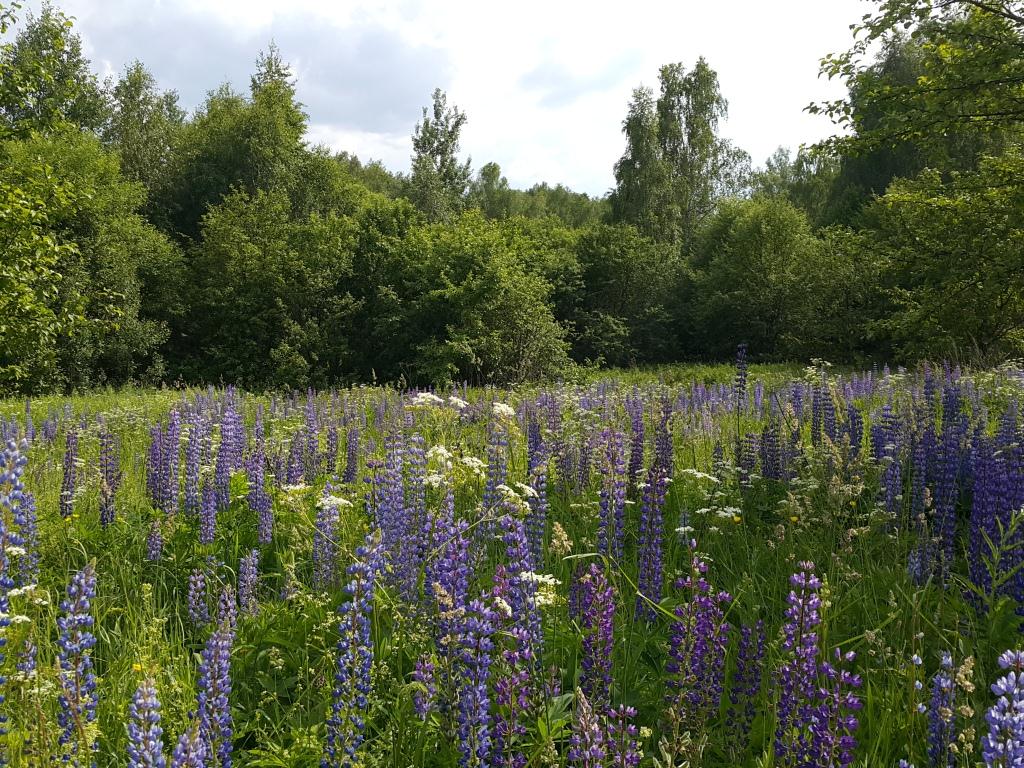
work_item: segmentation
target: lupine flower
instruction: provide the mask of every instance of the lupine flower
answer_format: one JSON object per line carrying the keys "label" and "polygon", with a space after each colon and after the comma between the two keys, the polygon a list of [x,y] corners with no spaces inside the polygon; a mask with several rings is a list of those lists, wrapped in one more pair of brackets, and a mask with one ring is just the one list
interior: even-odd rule
{"label": "lupine flower", "polygon": [[493,649],[494,615],[488,606],[478,600],[473,600],[463,613],[458,635],[459,652],[456,668],[456,678],[459,684],[458,705],[458,727],[460,762],[461,768],[484,768],[491,765],[491,719],[488,686]]}
{"label": "lupine flower", "polygon": [[435,676],[435,665],[430,657],[424,656],[417,660],[413,674],[413,680],[422,687],[413,691],[414,712],[424,721],[434,707],[437,694],[437,688]]}
{"label": "lupine flower", "polygon": [[580,688],[590,702],[602,711],[608,707],[610,701],[612,678],[611,674],[613,641],[614,595],[601,567],[593,562],[578,581],[579,597],[579,619],[583,635],[580,682]]}
{"label": "lupine flower", "polygon": [[[9,548],[21,544],[22,540],[18,533],[8,527],[8,515],[15,526],[22,517],[21,509],[25,503],[25,496],[21,479],[26,461],[13,439],[0,454],[0,665],[5,660],[2,651],[6,644],[6,639],[3,635],[5,628],[10,625],[10,604],[9,593],[15,585],[10,559]],[[6,715],[0,714],[0,737],[6,735]],[[0,705],[4,704],[3,687],[6,683],[6,678],[0,674]],[[4,764],[6,755],[0,746],[0,765]]]}
{"label": "lupine flower", "polygon": [[1005,673],[991,687],[992,692],[998,697],[996,703],[988,709],[985,718],[989,730],[982,740],[982,755],[987,768],[1007,768],[1024,765],[1024,651],[1006,651],[999,657],[998,664]]}
{"label": "lupine flower", "polygon": [[164,753],[163,734],[160,711],[161,707],[154,682],[151,678],[146,678],[135,693],[129,709],[128,735],[129,739],[128,748],[129,768],[164,768],[166,761]]}
{"label": "lupine flower", "polygon": [[583,691],[579,690],[577,694],[576,716],[570,741],[570,746],[567,756],[570,764],[579,768],[604,768],[606,755],[605,733],[599,718]]}
{"label": "lupine flower", "polygon": [[259,564],[260,554],[259,550],[254,548],[240,562],[238,578],[238,599],[240,607],[243,613],[251,615],[256,613],[258,609],[258,602]]}
{"label": "lupine flower", "polygon": [[210,621],[207,593],[207,585],[204,571],[200,567],[192,571],[189,579],[188,602],[188,611],[189,619],[197,626],[204,626]]}
{"label": "lupine flower", "polygon": [[601,467],[602,481],[600,493],[600,515],[598,535],[598,550],[617,559],[621,558],[627,483],[623,433],[613,430],[605,430],[601,440],[606,444]]}
{"label": "lupine flower", "polygon": [[232,747],[233,727],[229,701],[231,692],[230,663],[233,635],[231,628],[225,620],[209,637],[202,653],[199,674],[197,704],[199,728],[199,734],[209,758],[211,767],[230,768],[232,761]]}
{"label": "lupine flower", "polygon": [[189,417],[188,437],[185,451],[184,506],[186,514],[194,516],[199,514],[201,502],[200,491],[200,482],[203,444],[207,436],[207,424],[200,412],[196,411]]}
{"label": "lupine flower", "polygon": [[170,768],[207,768],[207,750],[199,731],[198,727],[193,727],[181,735],[173,752]]}
{"label": "lupine flower", "polygon": [[641,755],[638,742],[636,725],[632,722],[636,715],[636,709],[624,705],[609,711],[607,718],[607,738],[610,768],[636,768],[640,763]]}
{"label": "lupine flower", "polygon": [[377,581],[384,567],[384,551],[379,533],[369,535],[362,546],[356,550],[356,562],[347,568],[350,580],[345,589],[348,598],[339,609],[341,619],[331,711],[327,723],[327,746],[321,761],[322,768],[349,768],[357,763],[357,752],[364,738],[365,721],[371,684],[373,649],[370,624]]}
{"label": "lupine flower", "polygon": [[98,698],[92,660],[92,650],[97,641],[91,630],[94,622],[91,612],[91,601],[96,595],[96,576],[93,566],[90,564],[74,575],[67,589],[67,597],[60,605],[61,614],[57,620],[59,632],[60,691],[58,720],[61,728],[58,744],[63,751],[64,762],[77,766],[93,760],[84,753],[92,753],[96,747],[87,726],[95,720]]}
{"label": "lupine flower", "polygon": [[809,751],[813,765],[824,765],[845,768],[853,763],[856,741],[853,735],[859,723],[853,713],[860,709],[862,703],[854,691],[861,686],[861,678],[842,667],[855,659],[854,652],[842,653],[837,647],[834,651],[835,664],[823,660],[820,666],[820,678],[823,683],[818,692],[820,702],[810,725],[811,737]]}
{"label": "lupine flower", "polygon": [[257,443],[246,463],[247,482],[248,486],[247,497],[248,506],[257,517],[257,534],[258,542],[263,545],[270,544],[273,538],[274,521],[272,500],[266,488],[266,459],[262,443]]}
{"label": "lupine flower", "polygon": [[230,583],[225,583],[222,590],[218,601],[217,610],[216,621],[218,625],[224,625],[233,633],[237,624],[238,607],[234,589]]}
{"label": "lupine flower", "polygon": [[148,561],[153,562],[157,562],[161,559],[163,547],[163,536],[159,520],[153,520],[151,524],[149,532],[147,536],[147,543],[146,556]]}
{"label": "lupine flower", "polygon": [[[498,714],[494,730],[495,737],[492,758],[493,765],[503,768],[523,768],[528,761],[522,743],[525,739],[531,710],[533,689],[531,682],[535,659],[532,648],[533,641],[527,628],[513,625],[504,634],[505,646],[500,655],[501,672],[496,675],[495,696]],[[514,622],[516,617],[514,613],[508,620]]]}
{"label": "lupine flower", "polygon": [[815,715],[814,705],[817,694],[818,662],[818,640],[817,629],[820,622],[821,599],[818,592],[822,584],[815,574],[813,562],[801,562],[799,571],[791,576],[790,581],[792,588],[787,598],[786,622],[783,627],[783,644],[784,661],[778,669],[777,683],[779,694],[776,713],[775,754],[780,766],[802,765],[802,760],[810,748],[809,728]]}
{"label": "lupine flower", "polygon": [[74,496],[76,488],[78,450],[78,432],[72,428],[67,432],[66,443],[63,465],[63,476],[59,506],[61,515],[65,520],[73,514]]}
{"label": "lupine flower", "polygon": [[111,524],[115,518],[115,497],[122,478],[114,437],[105,427],[101,432],[99,437],[100,447],[100,522],[105,527]]}
{"label": "lupine flower", "polygon": [[662,598],[663,578],[662,546],[663,532],[663,510],[667,488],[667,479],[660,468],[656,464],[649,472],[643,489],[638,550],[638,593],[635,605],[636,615],[653,621],[657,613],[650,603],[659,604]]}
{"label": "lupine flower", "polygon": [[736,665],[730,689],[730,708],[727,722],[727,726],[730,736],[729,741],[735,757],[744,753],[747,747],[751,727],[755,714],[757,701],[762,685],[762,671],[765,643],[763,622],[759,620],[753,627],[747,624],[741,625],[740,640],[736,657]]}
{"label": "lupine flower", "polygon": [[358,475],[358,465],[360,436],[360,432],[358,426],[352,426],[348,428],[346,435],[346,465],[342,478],[342,482],[348,484],[354,483]]}
{"label": "lupine flower", "polygon": [[676,588],[685,592],[685,601],[674,609],[675,620],[670,628],[669,643],[669,660],[666,665],[669,711],[669,720],[689,729],[702,729],[719,708],[722,695],[726,645],[728,640],[729,626],[724,619],[724,607],[732,597],[725,591],[716,592],[706,578],[708,566],[696,550],[696,542],[691,540],[691,565],[689,575],[677,581]]}

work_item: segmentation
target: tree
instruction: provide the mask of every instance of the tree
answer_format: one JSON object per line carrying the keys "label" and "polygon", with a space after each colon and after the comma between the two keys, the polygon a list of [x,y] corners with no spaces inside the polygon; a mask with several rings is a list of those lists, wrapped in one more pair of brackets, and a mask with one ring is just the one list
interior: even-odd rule
{"label": "tree", "polygon": [[457,157],[461,130],[466,121],[466,115],[454,107],[448,108],[446,94],[440,89],[435,89],[433,96],[432,114],[424,107],[421,122],[417,123],[412,139],[413,144],[412,171],[408,187],[410,200],[432,221],[446,221],[458,214],[465,205],[464,197],[471,178],[470,160],[461,163]]}
{"label": "tree", "polygon": [[347,374],[352,304],[347,288],[352,272],[353,227],[350,219],[331,215],[294,218],[289,200],[282,190],[249,192],[239,190],[230,194],[203,217],[202,240],[193,257],[194,300],[188,338],[196,351],[185,374],[195,381],[228,381],[251,387],[326,386]]}
{"label": "tree", "polygon": [[832,326],[836,306],[845,307],[850,303],[843,292],[859,289],[858,281],[851,281],[848,266],[830,261],[847,255],[845,250],[825,249],[822,241],[813,236],[806,216],[785,199],[756,198],[751,200],[735,200],[724,203],[703,232],[692,286],[693,322],[697,330],[696,348],[702,356],[725,358],[742,341],[759,353],[771,357],[797,357],[817,349],[819,328]]}
{"label": "tree", "polygon": [[563,329],[558,325],[547,302],[551,287],[539,275],[525,270],[525,261],[510,245],[499,223],[489,223],[472,210],[448,225],[435,224],[411,233],[403,245],[416,276],[409,322],[417,336],[412,342],[412,361],[407,378],[413,382],[470,381],[475,384],[509,384],[551,378],[563,371],[568,363]]}
{"label": "tree", "polygon": [[303,141],[306,117],[295,98],[294,85],[276,50],[272,49],[261,57],[251,82],[249,98],[233,92],[225,85],[209,95],[204,106],[178,134],[166,183],[155,192],[155,206],[164,212],[160,224],[165,230],[183,240],[193,240],[198,236],[202,218],[209,207],[217,204],[234,189],[241,189],[252,195],[258,191],[290,187],[306,150]]}
{"label": "tree", "polygon": [[891,300],[875,324],[875,331],[889,334],[904,357],[942,356],[990,362],[1024,352],[1024,261],[1021,257],[1024,235],[1024,157],[1018,149],[999,157],[983,159],[978,170],[951,174],[947,178],[932,169],[911,180],[897,181],[869,209],[875,227],[862,233],[862,247],[883,260],[883,283]]}
{"label": "tree", "polygon": [[609,365],[622,366],[667,360],[674,348],[670,325],[671,294],[676,285],[678,262],[665,248],[640,235],[635,228],[627,225],[598,225],[587,230],[579,239],[577,250],[581,281],[574,320],[573,354],[576,359],[582,361],[601,361]]}
{"label": "tree", "polygon": [[[30,15],[25,26],[12,42],[0,46],[0,137],[7,135],[25,136],[32,131],[48,131],[66,122],[91,131],[99,130],[108,115],[103,93],[83,54],[80,38],[71,32],[71,22],[65,15],[45,3],[39,16]],[[8,24],[13,23],[13,14],[8,14]]]}
{"label": "tree", "polygon": [[167,338],[169,322],[179,310],[180,252],[138,214],[145,194],[141,185],[121,178],[117,157],[105,151],[97,137],[68,127],[48,134],[34,134],[23,140],[4,143],[0,182],[55,199],[49,190],[56,178],[73,191],[72,204],[52,205],[46,217],[46,231],[53,242],[75,245],[62,250],[53,268],[60,276],[60,287],[50,299],[50,309],[59,316],[78,313],[85,318],[48,349],[39,349],[35,369],[46,372],[48,384],[65,388],[124,383],[146,375],[154,378],[162,374],[160,347]]}
{"label": "tree", "polygon": [[488,219],[501,219],[509,217],[513,213],[514,199],[514,192],[510,189],[507,179],[501,175],[501,167],[496,163],[492,162],[484,165],[480,170],[476,178],[470,185],[468,199],[469,204],[479,208]]}
{"label": "tree", "polygon": [[[827,56],[822,62],[822,73],[845,81],[850,97],[808,107],[811,112],[826,114],[849,131],[828,143],[845,155],[913,142],[921,145],[940,146],[968,134],[973,144],[1000,143],[1006,131],[1017,136],[1024,114],[1024,5],[1010,0],[946,0],[938,4],[929,0],[879,0],[876,13],[866,15],[861,23],[853,27],[855,43],[848,51]],[[897,83],[877,76],[876,68],[864,61],[874,45],[890,46],[909,30],[909,41],[920,53],[920,74],[911,80]]]}
{"label": "tree", "polygon": [[178,134],[184,124],[185,114],[178,104],[178,95],[173,91],[161,92],[157,87],[155,79],[141,63],[137,61],[128,65],[111,92],[111,115],[102,133],[104,142],[119,154],[122,175],[127,179],[141,182],[150,193],[164,181]]}
{"label": "tree", "polygon": [[617,189],[613,195],[612,208],[616,220],[634,224],[643,233],[660,242],[671,243],[686,253],[691,252],[696,235],[720,198],[730,196],[745,187],[749,164],[748,155],[718,137],[718,123],[727,114],[727,103],[721,94],[716,74],[701,57],[689,74],[680,62],[660,68],[660,96],[653,102],[653,93],[643,88],[636,90],[623,129],[627,139],[626,153],[616,166]]}
{"label": "tree", "polygon": [[[73,195],[68,185],[52,180],[45,189],[48,198],[35,196],[16,186],[0,181],[0,250],[5,254],[0,263],[0,392],[7,393],[21,388],[36,389],[49,384],[39,375],[54,370],[53,350],[58,339],[69,333],[81,319],[83,296],[77,293],[77,302],[59,300],[68,291],[57,268],[61,262],[75,255],[74,244],[58,242],[49,225],[50,212],[73,205]],[[40,359],[40,352],[45,352],[45,359]]]}
{"label": "tree", "polygon": [[822,226],[832,195],[836,177],[839,171],[839,160],[827,152],[816,152],[801,148],[793,157],[788,149],[781,147],[768,159],[764,168],[751,174],[751,196],[786,199],[806,214],[813,227]]}

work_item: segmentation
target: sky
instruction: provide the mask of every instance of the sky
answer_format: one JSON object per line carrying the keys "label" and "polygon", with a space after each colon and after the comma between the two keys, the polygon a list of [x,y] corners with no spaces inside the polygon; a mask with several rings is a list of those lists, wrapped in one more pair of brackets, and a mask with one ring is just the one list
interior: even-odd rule
{"label": "sky", "polygon": [[720,131],[762,164],[777,147],[812,143],[836,132],[828,118],[805,113],[807,104],[843,96],[842,84],[817,77],[822,56],[850,48],[850,26],[872,8],[865,0],[639,0],[612,3],[601,0],[520,0],[513,2],[446,0],[345,0],[55,0],[72,17],[95,69],[102,75],[115,75],[136,58],[147,66],[163,88],[178,90],[182,106],[191,109],[201,104],[207,92],[226,81],[245,91],[258,54],[273,40],[296,74],[298,96],[309,116],[309,141],[382,161],[390,170],[408,171],[411,151],[410,134],[437,86],[468,116],[462,135],[462,155],[471,157],[474,169],[496,161],[513,187],[525,188],[544,181],[600,196],[614,186],[613,167],[625,148],[621,125],[634,87],[656,86],[659,66],[678,61],[688,68],[702,55],[717,72],[730,112]]}

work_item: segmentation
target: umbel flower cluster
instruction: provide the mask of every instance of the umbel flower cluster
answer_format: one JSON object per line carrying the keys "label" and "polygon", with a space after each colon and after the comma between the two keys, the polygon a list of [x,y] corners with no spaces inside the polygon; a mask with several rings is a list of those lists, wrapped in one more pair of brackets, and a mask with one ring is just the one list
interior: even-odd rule
{"label": "umbel flower cluster", "polygon": [[1024,374],[1016,369],[968,372],[950,366],[834,375],[818,364],[801,376],[757,367],[744,346],[733,368],[694,375],[684,383],[603,380],[510,392],[463,387],[440,391],[369,388],[256,397],[232,388],[74,399],[53,408],[38,431],[31,423],[32,404],[0,405],[0,758],[9,764],[205,768],[254,765],[659,768],[684,765],[825,768],[866,765],[1024,766],[1024,643],[1013,642],[1024,615],[1024,484]]}

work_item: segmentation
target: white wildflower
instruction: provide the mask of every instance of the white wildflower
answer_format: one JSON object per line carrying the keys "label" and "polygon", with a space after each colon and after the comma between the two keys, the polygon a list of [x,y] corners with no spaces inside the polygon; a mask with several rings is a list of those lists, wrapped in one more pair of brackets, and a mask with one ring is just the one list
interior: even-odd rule
{"label": "white wildflower", "polygon": [[498,402],[493,403],[493,413],[500,418],[511,419],[515,418],[516,412],[512,407],[506,404]]}
{"label": "white wildflower", "polygon": [[462,410],[469,406],[468,402],[454,395],[453,395],[448,398],[449,405],[458,410]]}
{"label": "white wildflower", "polygon": [[427,407],[443,405],[443,399],[430,392],[419,392],[414,396],[410,402],[411,406],[416,407],[420,406]]}

